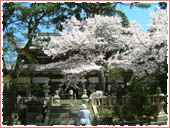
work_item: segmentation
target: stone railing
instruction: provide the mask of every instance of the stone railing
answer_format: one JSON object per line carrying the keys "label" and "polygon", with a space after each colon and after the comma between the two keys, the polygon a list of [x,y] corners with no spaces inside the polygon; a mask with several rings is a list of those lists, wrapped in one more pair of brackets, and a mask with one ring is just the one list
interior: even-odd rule
{"label": "stone railing", "polygon": [[108,108],[112,108],[116,103],[116,96],[110,96],[112,97],[107,97],[97,98],[91,99],[92,106],[93,105],[94,105],[101,108],[102,109]]}
{"label": "stone railing", "polygon": [[110,97],[104,97],[98,98],[90,99],[90,101],[93,111],[96,122],[97,125],[100,121],[100,115],[99,117],[100,112],[104,109],[111,109],[116,103],[116,97],[114,96]]}
{"label": "stone railing", "polygon": [[[151,105],[155,106],[156,110],[155,113],[155,117],[157,121],[165,121],[167,120],[167,116],[166,112],[167,113],[164,108],[164,107],[167,103],[167,96],[162,93],[161,94],[161,90],[158,86],[156,95],[152,95],[150,96],[151,98]],[[114,109],[114,107],[117,103],[117,97],[115,96],[107,96],[109,97],[95,98],[90,100],[93,107],[94,109],[95,107],[95,115],[96,113],[98,117],[99,115],[99,113],[104,109]],[[120,97],[122,98],[122,105],[128,106],[133,105],[134,100],[133,99],[130,95],[128,95]]]}

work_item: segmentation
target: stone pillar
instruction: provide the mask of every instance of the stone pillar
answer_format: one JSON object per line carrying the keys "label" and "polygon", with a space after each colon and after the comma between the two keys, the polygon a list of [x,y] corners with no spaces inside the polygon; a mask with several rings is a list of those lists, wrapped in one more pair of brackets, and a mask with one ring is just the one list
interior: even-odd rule
{"label": "stone pillar", "polygon": [[84,103],[88,102],[88,98],[87,91],[84,87],[83,91],[83,95],[81,97],[83,103]]}
{"label": "stone pillar", "polygon": [[83,99],[88,99],[87,91],[84,87],[83,91],[83,95],[80,97]]}

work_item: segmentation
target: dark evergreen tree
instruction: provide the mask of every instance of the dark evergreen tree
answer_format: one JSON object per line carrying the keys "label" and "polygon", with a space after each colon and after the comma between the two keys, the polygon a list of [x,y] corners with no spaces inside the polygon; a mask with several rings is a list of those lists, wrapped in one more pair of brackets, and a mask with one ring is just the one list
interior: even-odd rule
{"label": "dark evergreen tree", "polygon": [[161,9],[167,9],[167,2],[159,2],[159,5]]}

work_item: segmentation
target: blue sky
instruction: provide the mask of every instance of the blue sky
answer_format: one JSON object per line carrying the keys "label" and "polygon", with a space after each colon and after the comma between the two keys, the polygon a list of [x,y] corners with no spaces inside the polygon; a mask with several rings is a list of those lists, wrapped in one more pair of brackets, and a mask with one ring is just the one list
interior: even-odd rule
{"label": "blue sky", "polygon": [[134,7],[130,9],[129,6],[119,5],[117,9],[121,10],[121,11],[125,12],[125,13],[129,20],[129,22],[134,20],[138,22],[137,23],[142,25],[143,27],[143,31],[146,32],[148,28],[148,26],[147,26],[150,22],[151,19],[150,14],[150,13],[155,11],[156,9],[157,6],[158,8],[158,3],[151,3],[151,7],[146,9],[145,9]]}

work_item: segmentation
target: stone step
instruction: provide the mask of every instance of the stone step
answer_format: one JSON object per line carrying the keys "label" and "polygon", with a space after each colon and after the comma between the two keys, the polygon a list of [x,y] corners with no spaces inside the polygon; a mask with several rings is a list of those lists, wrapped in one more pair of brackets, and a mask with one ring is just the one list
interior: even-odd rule
{"label": "stone step", "polygon": [[[70,117],[60,118],[56,118],[52,117],[50,120],[49,124],[58,125],[76,125],[76,123],[78,119],[78,117]],[[92,118],[91,123],[95,125],[96,124],[96,120],[93,119]]]}
{"label": "stone step", "polygon": [[50,125],[75,125],[77,123],[73,121],[70,122],[66,121],[60,121],[58,122],[50,122],[49,126]]}
{"label": "stone step", "polygon": [[70,103],[75,104],[82,104],[82,101],[80,100],[60,100],[60,103],[63,104],[72,104]]}
{"label": "stone step", "polygon": [[71,103],[60,103],[61,106],[71,106]]}
{"label": "stone step", "polygon": [[[77,115],[76,117],[52,117],[50,120],[50,122],[55,122],[64,121],[68,121],[72,120],[77,121],[78,119]],[[96,122],[96,120],[92,119],[91,122]]]}
{"label": "stone step", "polygon": [[52,112],[54,109],[56,111],[58,110],[61,111],[59,110],[64,111],[69,111],[71,107],[69,106],[52,106],[51,108]]}
{"label": "stone step", "polygon": [[71,106],[69,105],[62,104],[59,106],[52,106],[52,108],[65,109],[70,109]]}
{"label": "stone step", "polygon": [[51,113],[57,113],[55,114],[60,113],[77,113],[81,110],[79,108],[78,110],[76,109],[65,110],[55,109],[51,109]]}
{"label": "stone step", "polygon": [[56,113],[52,113],[51,116],[51,118],[66,118],[67,117],[68,118],[73,117],[77,117],[77,113],[62,113],[60,114]]}
{"label": "stone step", "polygon": [[[76,119],[72,119],[66,120],[68,119],[58,120],[51,120],[49,124],[54,125],[76,125],[77,124],[77,120],[79,119],[74,118]],[[90,123],[95,125],[97,123],[93,121],[90,121],[92,122]]]}
{"label": "stone step", "polygon": [[59,119],[54,119],[50,120],[50,124],[55,125],[75,125],[75,122],[78,120],[75,118],[59,118],[61,119],[57,118]]}
{"label": "stone step", "polygon": [[[78,119],[78,117],[69,117],[55,118],[54,117],[50,119],[50,122],[54,122],[65,121],[73,120],[77,121]],[[91,122],[94,123],[97,121],[93,119],[92,118]]]}
{"label": "stone step", "polygon": [[70,113],[70,110],[60,110],[56,109],[58,110],[53,109],[52,111],[51,109],[51,113],[54,113],[56,114],[59,113],[57,114],[61,113],[59,114],[64,113]]}
{"label": "stone step", "polygon": [[[70,113],[78,114],[80,111],[81,110],[71,110]],[[90,110],[91,114],[93,114],[93,112],[94,111]]]}
{"label": "stone step", "polygon": [[[80,111],[81,109],[81,105],[74,105],[71,107],[71,111]],[[87,104],[87,109],[91,109],[92,108],[88,105]]]}
{"label": "stone step", "polygon": [[71,112],[70,115],[72,117],[77,117],[78,115],[78,113],[76,112]]}
{"label": "stone step", "polygon": [[[61,100],[61,106],[53,106],[52,105],[50,118],[49,125],[76,125],[77,123],[78,117],[78,113],[81,109],[81,107],[82,101],[80,100]],[[92,120],[91,123],[95,125],[96,124],[96,120],[95,122],[94,117],[91,105],[90,104],[86,104],[88,108],[91,112],[92,116]]]}
{"label": "stone step", "polygon": [[72,112],[78,112],[82,109],[74,107],[73,107],[69,110]]}
{"label": "stone step", "polygon": [[[71,110],[67,112],[65,111],[52,111],[51,114],[54,115],[59,116],[61,114],[67,113],[67,115],[73,116],[77,116],[80,110],[73,110],[75,111]],[[91,110],[90,111],[93,118],[93,114]]]}

